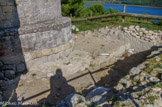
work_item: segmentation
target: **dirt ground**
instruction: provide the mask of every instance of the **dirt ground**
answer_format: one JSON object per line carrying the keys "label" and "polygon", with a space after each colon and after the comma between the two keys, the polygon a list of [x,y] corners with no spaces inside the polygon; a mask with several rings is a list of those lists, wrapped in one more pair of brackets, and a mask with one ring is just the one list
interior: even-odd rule
{"label": "dirt ground", "polygon": [[[90,67],[82,71],[78,71],[78,72],[66,77],[67,76],[65,76],[67,83],[68,84],[73,87],[77,93],[81,93],[85,91],[82,90],[86,90],[87,87],[93,84],[103,85],[110,88],[112,87],[112,84],[116,84],[116,83],[120,78],[126,74],[129,69],[130,68],[128,66],[132,67],[137,65],[138,63],[142,61],[141,58],[145,57],[141,55],[140,57],[135,56],[129,57],[129,56],[129,54],[126,54],[126,50],[131,47],[129,47],[129,43],[126,43],[118,40],[114,40],[109,37],[110,36],[96,35],[91,35],[73,34],[74,42],[74,46],[73,51],[76,50],[88,52],[91,55],[92,59]],[[21,80],[19,81],[19,85],[16,90],[17,96],[19,101],[24,101],[24,103],[28,103],[28,104],[32,103],[37,104],[35,103],[40,102],[42,103],[47,97],[50,93],[50,78],[44,79],[45,80],[38,79],[35,77],[32,78],[35,80],[29,83],[27,81]],[[118,70],[122,68],[122,72],[125,74],[121,75],[119,73],[114,71],[114,72],[110,69],[109,65],[113,64],[114,63],[113,68]],[[128,60],[124,60],[125,57],[128,57]],[[134,61],[132,64],[132,60]],[[118,61],[115,63],[113,62]]]}

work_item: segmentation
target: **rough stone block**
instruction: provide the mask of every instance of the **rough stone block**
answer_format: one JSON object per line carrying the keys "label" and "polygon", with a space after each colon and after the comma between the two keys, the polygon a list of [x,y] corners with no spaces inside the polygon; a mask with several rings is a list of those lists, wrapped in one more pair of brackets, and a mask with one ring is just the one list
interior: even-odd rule
{"label": "rough stone block", "polygon": [[13,6],[3,6],[2,9],[3,12],[6,13],[11,13],[13,9]]}
{"label": "rough stone block", "polygon": [[8,4],[5,2],[0,2],[1,7],[2,6],[6,6]]}
{"label": "rough stone block", "polygon": [[4,21],[3,26],[4,28],[8,28],[12,27],[11,21]]}
{"label": "rough stone block", "polygon": [[[31,4],[30,2],[31,2],[30,0],[26,0],[24,4],[24,0],[23,1],[21,0],[16,0],[17,5],[17,9],[19,14],[20,20],[20,22],[24,22],[20,24],[22,25],[35,24],[39,22],[47,21],[48,20],[52,20],[56,18],[61,17],[61,1],[59,0],[47,0],[49,1],[41,0],[33,0]],[[25,16],[27,17],[23,18],[25,14]],[[24,15],[22,14],[20,13],[24,13]],[[56,11],[53,10],[58,10]]]}
{"label": "rough stone block", "polygon": [[[2,40],[5,47],[5,51],[7,52],[7,56],[2,58],[2,61],[6,62],[8,59],[7,63],[8,62],[16,63],[17,72],[23,72],[25,68],[25,66],[22,62],[25,58],[25,62],[29,71],[34,67],[38,66],[39,70],[43,70],[40,68],[44,68],[43,64],[47,62],[53,62],[61,57],[66,55],[66,56],[71,52],[72,44],[70,41],[72,40],[71,29],[71,20],[70,18],[66,18],[61,16],[61,0],[13,0],[14,1],[9,0],[1,0],[0,3],[2,8],[0,11],[0,29],[5,29],[5,34],[0,34],[1,37],[1,35],[6,38],[0,38],[0,42]],[[19,27],[18,30],[14,31],[10,30],[6,30],[7,29],[5,28],[10,29],[15,27]],[[43,67],[40,67],[41,64]]]}
{"label": "rough stone block", "polygon": [[[7,20],[11,20],[11,22],[13,18],[13,14],[11,13],[5,13],[6,19]],[[13,19],[13,21],[14,21],[14,20]]]}
{"label": "rough stone block", "polygon": [[2,21],[6,19],[5,14],[4,13],[0,13],[0,21]]}
{"label": "rough stone block", "polygon": [[32,52],[31,53],[32,59],[38,58],[42,56],[42,53],[39,51],[34,51]]}
{"label": "rough stone block", "polygon": [[26,67],[24,63],[19,63],[21,64],[18,64],[16,68],[18,69],[15,71],[21,73],[25,71]]}
{"label": "rough stone block", "polygon": [[51,54],[52,54],[52,50],[50,49],[43,49],[41,52],[43,56],[47,56]]}

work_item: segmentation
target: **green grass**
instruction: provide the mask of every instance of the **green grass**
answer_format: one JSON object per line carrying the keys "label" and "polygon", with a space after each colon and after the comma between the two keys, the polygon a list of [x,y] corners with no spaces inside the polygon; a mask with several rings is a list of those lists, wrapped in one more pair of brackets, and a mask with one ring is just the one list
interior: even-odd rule
{"label": "green grass", "polygon": [[[93,31],[93,30],[108,26],[109,27],[119,27],[117,26],[127,27],[131,25],[140,26],[142,28],[146,28],[148,30],[162,30],[162,26],[151,23],[153,22],[149,20],[140,19],[140,20],[136,18],[132,18],[128,17],[125,18],[125,22],[123,22],[122,23],[121,18],[120,16],[118,17],[114,17],[106,19],[105,18],[91,21],[87,21],[73,22],[73,26],[74,25],[79,28],[80,31],[84,31],[89,30]],[[73,31],[73,33],[78,33],[75,31]]]}
{"label": "green grass", "polygon": [[154,103],[154,100],[157,99],[157,96],[148,96],[148,99],[149,103]]}
{"label": "green grass", "polygon": [[114,107],[122,107],[119,101],[114,101]]}
{"label": "green grass", "polygon": [[23,85],[24,84],[19,84],[18,87],[22,87]]}
{"label": "green grass", "polygon": [[84,102],[83,100],[79,98],[78,100],[78,104]]}
{"label": "green grass", "polygon": [[33,75],[32,73],[32,77],[36,76],[35,72]]}
{"label": "green grass", "polygon": [[162,83],[158,83],[160,84],[156,84],[152,87],[154,88],[157,87],[162,89]]}
{"label": "green grass", "polygon": [[[149,62],[146,64],[146,68],[144,68],[144,71],[150,74],[153,70],[155,68],[162,68],[162,63],[161,65],[162,61],[158,62],[158,60],[157,62],[155,58],[152,58],[147,60]],[[162,55],[158,55],[158,57],[162,59]]]}

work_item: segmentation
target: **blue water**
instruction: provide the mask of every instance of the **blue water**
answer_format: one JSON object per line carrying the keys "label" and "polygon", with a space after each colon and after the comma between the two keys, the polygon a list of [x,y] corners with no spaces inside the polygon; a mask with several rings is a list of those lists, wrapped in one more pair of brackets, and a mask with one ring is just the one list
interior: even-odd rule
{"label": "blue water", "polygon": [[[144,7],[130,6],[126,6],[126,13],[130,13],[143,14],[145,13],[149,15],[153,15],[162,16],[162,8],[158,8]],[[103,4],[103,5],[107,11],[108,11],[111,6],[114,10],[120,10],[118,11],[123,12],[123,5],[115,5],[107,4]],[[88,7],[91,5],[86,5],[84,6]]]}

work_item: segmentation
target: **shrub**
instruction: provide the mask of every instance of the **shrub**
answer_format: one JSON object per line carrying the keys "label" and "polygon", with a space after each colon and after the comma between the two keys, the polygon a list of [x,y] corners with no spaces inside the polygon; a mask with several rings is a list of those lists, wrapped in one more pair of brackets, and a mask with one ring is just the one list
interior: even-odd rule
{"label": "shrub", "polygon": [[75,11],[82,6],[82,8],[84,4],[84,0],[61,0],[61,5],[62,3],[61,7],[62,5],[62,15],[65,16],[69,16],[71,12],[74,16],[75,15]]}
{"label": "shrub", "polygon": [[162,26],[162,20],[161,20],[157,22],[157,25]]}
{"label": "shrub", "polygon": [[82,6],[78,8],[75,12],[75,16],[78,17],[89,17],[90,15],[90,11],[89,7],[84,7]]}
{"label": "shrub", "polygon": [[106,14],[106,10],[102,4],[95,4],[97,5],[92,5],[89,7],[92,12],[93,12],[93,16],[101,15]]}
{"label": "shrub", "polygon": [[108,12],[106,13],[109,14],[116,13],[120,11],[117,11],[110,7]]}

